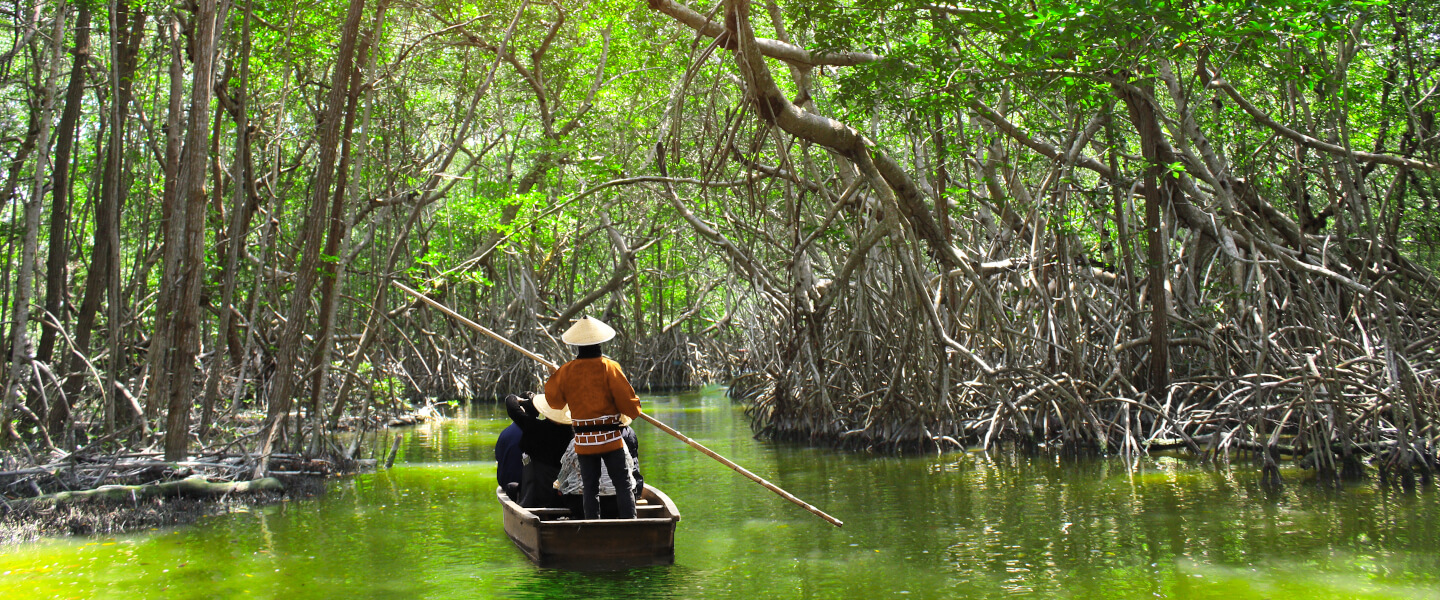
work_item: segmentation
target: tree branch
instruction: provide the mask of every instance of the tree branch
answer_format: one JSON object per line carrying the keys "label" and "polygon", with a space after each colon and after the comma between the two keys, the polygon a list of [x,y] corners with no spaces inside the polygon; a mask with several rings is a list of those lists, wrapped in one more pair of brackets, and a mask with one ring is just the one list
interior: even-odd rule
{"label": "tree branch", "polygon": [[[757,37],[754,41],[764,55],[804,68],[810,68],[818,66],[854,66],[880,61],[883,57],[872,53],[848,51],[824,53],[812,53],[801,47],[781,41]],[[669,0],[647,0],[651,9],[671,17],[702,35],[719,39],[722,46],[734,50],[734,41],[727,39],[725,26],[710,19],[685,5]]]}
{"label": "tree branch", "polygon": [[1440,165],[1433,164],[1404,157],[1386,154],[1380,154],[1348,149],[1342,146],[1322,141],[1289,128],[1278,122],[1242,97],[1234,87],[1222,78],[1217,76],[1208,83],[1207,87],[1224,91],[1234,102],[1257,121],[1283,136],[1310,148],[1338,156],[1347,156],[1359,162],[1383,164],[1400,167],[1406,167],[1431,172],[1440,171]]}

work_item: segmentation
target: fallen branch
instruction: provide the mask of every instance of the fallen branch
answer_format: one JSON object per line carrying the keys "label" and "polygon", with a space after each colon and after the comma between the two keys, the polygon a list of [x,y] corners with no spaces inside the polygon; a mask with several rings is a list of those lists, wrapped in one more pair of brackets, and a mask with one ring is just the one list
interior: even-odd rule
{"label": "fallen branch", "polygon": [[210,482],[202,476],[196,475],[182,480],[143,485],[108,485],[89,490],[60,492],[23,500],[32,504],[48,504],[57,505],[80,501],[122,501],[156,497],[182,497],[197,498],[223,496],[231,494],[284,491],[284,484],[272,477],[240,482]]}

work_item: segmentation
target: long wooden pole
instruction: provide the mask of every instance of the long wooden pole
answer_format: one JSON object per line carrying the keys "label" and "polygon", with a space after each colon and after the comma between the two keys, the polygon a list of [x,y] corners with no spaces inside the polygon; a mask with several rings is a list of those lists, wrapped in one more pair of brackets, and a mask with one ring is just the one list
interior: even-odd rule
{"label": "long wooden pole", "polygon": [[495,339],[528,357],[541,363],[552,371],[558,370],[558,365],[514,343],[495,332],[475,322],[452,310],[443,304],[397,281],[392,281],[393,285],[410,295],[426,303],[466,325],[483,333]]}
{"label": "long wooden pole", "polygon": [[[844,522],[813,506],[690,438],[643,411],[639,417],[654,426],[766,488],[783,498],[805,509],[813,514],[838,527],[842,527]],[[553,372],[559,369],[558,365],[518,345],[495,332],[467,318],[444,305],[396,281],[391,281],[396,287],[464,324],[491,337],[530,358],[539,362]]]}
{"label": "long wooden pole", "polygon": [[844,526],[842,521],[803,501],[794,495],[762,478],[656,419],[650,415],[642,412],[640,417],[663,431],[684,442],[699,451],[716,460],[789,501],[805,509],[813,514],[838,527]]}

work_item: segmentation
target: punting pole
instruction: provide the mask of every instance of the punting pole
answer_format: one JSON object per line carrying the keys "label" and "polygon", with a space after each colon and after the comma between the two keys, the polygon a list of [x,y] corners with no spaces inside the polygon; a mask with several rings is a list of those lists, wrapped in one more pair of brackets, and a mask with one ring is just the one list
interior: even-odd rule
{"label": "punting pole", "polygon": [[[641,412],[640,417],[654,426],[766,488],[783,498],[803,508],[837,527],[844,526],[842,521],[801,500],[783,489],[775,485],[672,428],[647,413]],[[559,369],[558,365],[518,345],[495,332],[467,318],[435,300],[397,281],[391,281],[394,286],[455,319],[463,324],[489,336],[528,357],[539,362],[553,372]]]}

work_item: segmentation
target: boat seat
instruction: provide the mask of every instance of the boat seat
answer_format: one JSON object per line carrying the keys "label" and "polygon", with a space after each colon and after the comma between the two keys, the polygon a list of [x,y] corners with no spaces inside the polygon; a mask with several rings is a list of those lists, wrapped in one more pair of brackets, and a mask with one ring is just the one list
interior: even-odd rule
{"label": "boat seat", "polygon": [[528,508],[527,510],[542,520],[552,520],[564,517],[569,517],[571,513],[568,508]]}
{"label": "boat seat", "polygon": [[[565,508],[530,508],[525,510],[527,510],[543,521],[550,521],[573,518],[570,510]],[[643,505],[637,506],[637,518],[663,518],[666,514],[666,508],[662,505],[657,504],[655,505]]]}

